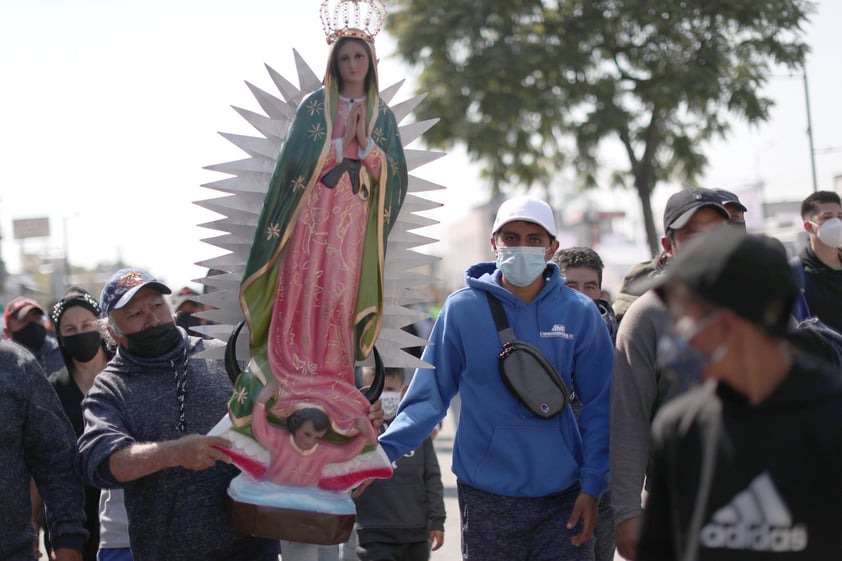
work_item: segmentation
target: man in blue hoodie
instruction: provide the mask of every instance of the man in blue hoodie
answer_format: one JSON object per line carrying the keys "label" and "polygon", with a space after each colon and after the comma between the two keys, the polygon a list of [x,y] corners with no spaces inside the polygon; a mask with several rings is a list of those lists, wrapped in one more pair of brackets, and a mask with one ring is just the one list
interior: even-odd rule
{"label": "man in blue hoodie", "polygon": [[[512,559],[535,561],[593,559],[592,537],[600,494],[605,490],[608,467],[608,397],[613,353],[610,339],[596,306],[589,298],[565,286],[555,263],[548,263],[558,248],[553,211],[544,201],[522,196],[502,203],[492,229],[491,244],[497,262],[476,264],[467,271],[467,287],[452,294],[443,305],[422,358],[436,369],[418,369],[393,423],[380,439],[391,461],[416,448],[446,413],[450,401],[457,392],[461,394],[462,408],[455,440],[452,468],[457,477],[462,524],[462,558],[477,561]],[[488,292],[501,301],[508,322],[518,339],[529,342],[543,352],[584,405],[578,426],[569,405],[548,420],[535,415],[508,390],[498,371],[498,355],[501,345],[486,296]]]}

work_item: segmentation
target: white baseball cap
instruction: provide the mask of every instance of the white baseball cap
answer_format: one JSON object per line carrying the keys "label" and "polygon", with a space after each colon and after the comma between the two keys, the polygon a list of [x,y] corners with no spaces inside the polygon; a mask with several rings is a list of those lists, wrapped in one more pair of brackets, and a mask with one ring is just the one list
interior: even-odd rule
{"label": "white baseball cap", "polygon": [[523,221],[533,223],[542,226],[552,237],[556,237],[556,228],[554,214],[550,206],[542,200],[527,196],[522,196],[506,200],[499,207],[491,232],[492,236],[505,224],[516,221]]}

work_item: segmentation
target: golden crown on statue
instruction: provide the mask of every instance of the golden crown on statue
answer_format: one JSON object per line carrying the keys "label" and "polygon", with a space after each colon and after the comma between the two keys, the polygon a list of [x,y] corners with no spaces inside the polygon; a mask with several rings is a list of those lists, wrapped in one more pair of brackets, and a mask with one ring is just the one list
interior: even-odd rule
{"label": "golden crown on statue", "polygon": [[355,37],[372,42],[381,29],[386,15],[386,8],[381,0],[323,0],[320,11],[322,23],[327,42],[331,44],[341,37]]}

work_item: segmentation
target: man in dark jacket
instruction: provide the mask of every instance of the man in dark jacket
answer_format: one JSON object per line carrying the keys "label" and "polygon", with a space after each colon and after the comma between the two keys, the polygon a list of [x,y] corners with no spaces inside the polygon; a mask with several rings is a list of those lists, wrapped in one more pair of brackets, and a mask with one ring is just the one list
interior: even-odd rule
{"label": "man in dark jacket", "polygon": [[[558,266],[566,286],[583,293],[595,302],[614,344],[618,328],[618,323],[613,309],[608,301],[602,298],[602,284],[604,265],[598,253],[589,247],[572,247],[558,250],[552,259]],[[595,553],[595,561],[612,561],[615,554],[615,543],[614,522],[610,504],[610,492],[605,492],[600,499],[598,506],[598,518],[594,533],[595,537],[594,549]],[[577,414],[581,408],[581,402],[574,398],[572,404]]]}
{"label": "man in dark jacket", "polygon": [[43,371],[31,354],[11,342],[0,340],[0,456],[0,559],[7,561],[31,561],[37,552],[32,550],[37,536],[31,523],[32,507],[30,496],[30,482],[33,478],[47,508],[47,518],[55,558],[59,561],[82,561],[81,551],[88,532],[83,527],[84,518],[82,485],[73,474],[73,459],[75,452],[75,440],[72,428]]}
{"label": "man in dark jacket", "polygon": [[839,195],[829,191],[819,191],[807,197],[802,204],[801,213],[804,221],[803,226],[809,237],[809,244],[800,255],[800,259],[804,274],[804,295],[811,314],[817,317],[837,332],[842,332],[842,264],[842,208]]}
{"label": "man in dark jacket", "polygon": [[797,286],[787,261],[772,240],[717,229],[692,240],[656,282],[656,292],[665,303],[672,319],[671,346],[687,371],[695,370],[707,382],[664,406],[655,419],[653,429],[653,473],[636,560],[825,559],[842,557],[842,488],[837,480],[842,467],[842,379],[831,368],[790,346],[788,326]]}
{"label": "man in dark jacket", "polygon": [[565,285],[586,295],[592,299],[597,306],[613,342],[615,342],[618,325],[615,313],[609,302],[602,298],[602,285],[604,265],[602,260],[598,253],[589,247],[573,247],[558,250],[552,259],[559,267],[560,273],[564,280]]}
{"label": "man in dark jacket", "polygon": [[[645,285],[633,287],[641,295],[630,307],[618,330],[612,381],[610,426],[611,498],[616,530],[615,537],[618,551],[624,558],[633,559],[642,514],[641,493],[645,481],[650,484],[652,478],[646,478],[651,446],[651,421],[660,406],[686,388],[673,373],[662,366],[658,343],[668,328],[669,316],[662,302]],[[710,189],[692,188],[675,192],[667,202],[663,217],[665,235],[662,239],[664,264],[679,254],[691,240],[705,231],[729,222],[730,215],[717,194]],[[658,269],[648,278],[656,278],[663,269]]]}

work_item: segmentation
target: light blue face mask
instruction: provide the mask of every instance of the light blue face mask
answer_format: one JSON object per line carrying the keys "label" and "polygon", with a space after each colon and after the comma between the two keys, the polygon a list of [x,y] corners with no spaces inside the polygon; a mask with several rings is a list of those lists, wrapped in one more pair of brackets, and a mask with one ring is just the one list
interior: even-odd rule
{"label": "light blue face mask", "polygon": [[498,247],[496,265],[501,271],[506,280],[519,287],[527,286],[536,280],[545,270],[547,262],[545,256],[547,248],[522,246],[512,247]]}

